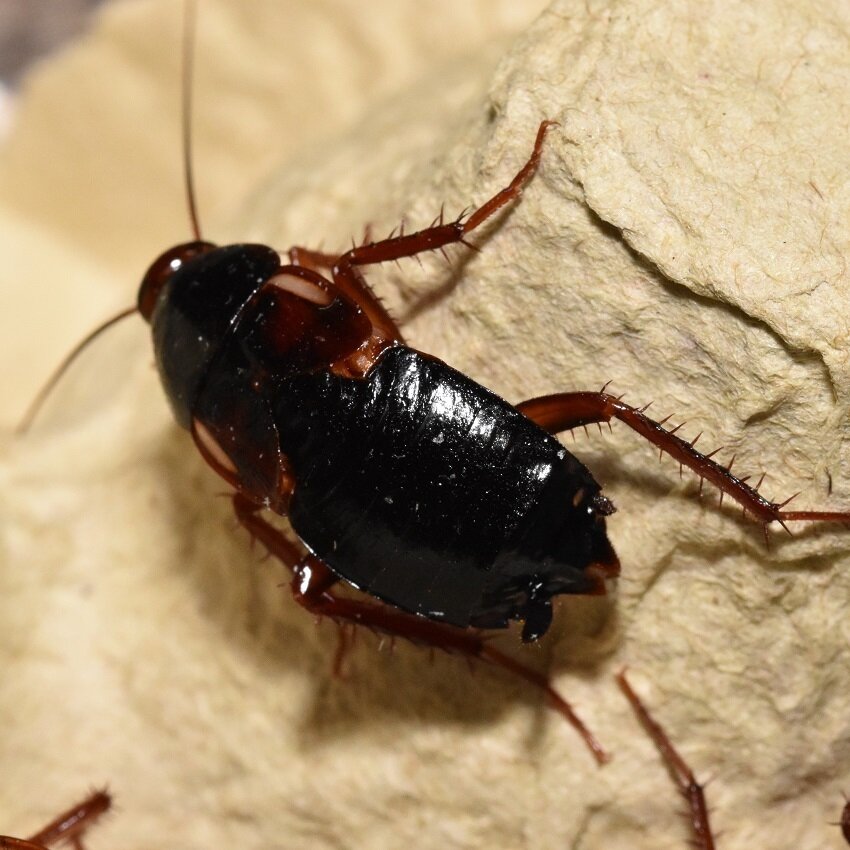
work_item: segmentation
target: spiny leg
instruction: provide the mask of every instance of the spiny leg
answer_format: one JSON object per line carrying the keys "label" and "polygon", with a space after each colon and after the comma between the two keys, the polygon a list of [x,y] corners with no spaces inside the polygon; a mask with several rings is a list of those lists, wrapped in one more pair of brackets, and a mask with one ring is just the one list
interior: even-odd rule
{"label": "spiny leg", "polygon": [[746,512],[765,525],[775,521],[787,529],[786,523],[792,521],[817,521],[850,522],[850,512],[822,511],[787,511],[782,509],[790,500],[780,503],[770,502],[759,494],[757,490],[712,459],[713,452],[705,456],[694,448],[695,440],[689,442],[677,436],[674,429],[668,431],[664,427],[664,421],[658,422],[647,417],[643,412],[604,392],[575,392],[550,395],[527,400],[517,405],[518,410],[550,433],[556,433],[584,425],[619,420],[680,463],[692,470],[702,479],[707,480],[742,506]]}
{"label": "spiny leg", "polygon": [[411,234],[403,234],[355,247],[341,255],[333,270],[335,277],[348,277],[354,267],[386,262],[414,256],[420,253],[441,249],[450,244],[459,243],[470,245],[464,240],[467,235],[507,204],[518,198],[538,167],[547,130],[558,122],[543,121],[539,127],[531,155],[509,184],[467,216],[462,215],[454,221],[444,224],[442,212],[431,226]]}
{"label": "spiny leg", "polygon": [[[312,269],[318,272],[323,270],[330,271],[339,260],[342,252],[328,253],[321,250],[312,249],[301,246],[292,246],[287,253],[291,263]],[[360,244],[369,244],[372,240],[372,231],[371,224],[366,224]],[[356,247],[353,236],[352,238],[352,247]]]}
{"label": "spiny leg", "polygon": [[473,630],[464,630],[405,613],[376,602],[337,597],[330,590],[337,579],[327,566],[313,555],[304,556],[297,546],[258,514],[259,507],[237,493],[234,497],[234,507],[238,521],[293,573],[292,589],[295,601],[314,614],[366,627],[393,637],[405,638],[413,643],[460,654],[497,665],[521,678],[543,691],[550,703],[581,735],[597,762],[601,764],[608,760],[608,755],[571,707],[552,686],[547,677],[492,647],[481,634]]}
{"label": "spiny leg", "polygon": [[459,243],[472,247],[464,237],[510,202],[518,198],[538,167],[546,131],[557,122],[543,121],[539,126],[531,156],[508,185],[467,216],[462,215],[453,222],[444,223],[442,212],[431,226],[411,234],[402,234],[375,242],[370,241],[368,228],[363,243],[337,256],[319,251],[296,246],[290,249],[289,258],[292,263],[312,269],[331,269],[335,284],[350,298],[360,305],[376,329],[388,339],[403,342],[401,331],[367,283],[357,267],[397,260],[433,250],[441,250],[447,245]]}
{"label": "spiny leg", "polygon": [[627,680],[624,671],[616,675],[617,682],[637,715],[641,723],[656,745],[677,788],[688,803],[690,815],[689,821],[694,837],[693,846],[699,850],[714,850],[715,844],[709,821],[708,812],[703,786],[698,782],[692,770],[680,755],[661,726],[652,717]]}
{"label": "spiny leg", "polygon": [[0,850],[44,850],[47,846],[62,842],[68,843],[77,850],[83,850],[82,838],[84,834],[97,820],[111,808],[111,797],[104,789],[93,793],[82,802],[65,811],[36,833],[25,840],[0,835]]}

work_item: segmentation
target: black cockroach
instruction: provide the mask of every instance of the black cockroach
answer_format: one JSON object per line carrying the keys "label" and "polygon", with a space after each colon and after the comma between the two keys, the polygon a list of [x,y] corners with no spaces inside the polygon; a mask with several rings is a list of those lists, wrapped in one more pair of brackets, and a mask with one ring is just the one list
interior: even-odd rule
{"label": "black cockroach", "polygon": [[[536,641],[549,629],[553,597],[563,594],[603,594],[621,568],[606,533],[606,518],[615,510],[590,472],[552,435],[588,424],[620,421],[731,498],[764,527],[773,522],[850,520],[849,512],[791,511],[762,497],[755,488],[644,413],[604,391],[559,393],[512,405],[438,359],[407,345],[400,329],[366,283],[363,268],[468,242],[469,234],[519,197],[535,173],[553,122],[542,120],[529,158],[508,185],[472,211],[446,223],[441,215],[427,229],[364,243],[337,255],[296,247],[282,254],[263,244],[216,246],[202,239],[194,199],[190,151],[191,14],[185,32],[183,151],[193,240],[169,249],[153,262],[140,285],[137,304],[98,329],[80,347],[112,322],[138,311],[151,326],[157,365],[174,415],[210,466],[235,489],[233,503],[238,521],[292,571],[294,599],[311,612],[497,664],[543,689],[555,707],[577,728],[600,763],[606,757],[602,747],[543,675],[492,647],[477,630],[503,628],[521,620],[523,641]],[[264,508],[287,518],[303,546],[298,546],[260,515]],[[331,588],[341,579],[373,599],[338,597]]]}
{"label": "black cockroach", "polygon": [[84,850],[83,839],[85,834],[97,820],[109,811],[112,805],[112,798],[106,790],[92,792],[86,799],[66,810],[37,832],[25,839],[21,839],[8,836],[0,836],[0,850],[42,850],[60,844],[69,844],[77,850]]}

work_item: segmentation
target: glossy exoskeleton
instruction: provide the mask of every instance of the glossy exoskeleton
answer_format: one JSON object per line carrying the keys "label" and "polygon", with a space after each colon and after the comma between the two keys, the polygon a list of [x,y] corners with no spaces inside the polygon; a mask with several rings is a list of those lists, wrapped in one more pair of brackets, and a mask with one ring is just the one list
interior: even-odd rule
{"label": "glossy exoskeleton", "polygon": [[295,278],[299,286],[289,285],[295,268],[281,268],[279,254],[263,245],[239,245],[207,250],[183,264],[163,286],[150,317],[159,369],[178,422],[194,432],[202,450],[220,473],[248,499],[289,517],[293,529],[314,555],[350,584],[403,610],[460,627],[505,628],[511,619],[524,620],[523,639],[536,640],[549,626],[553,594],[601,592],[600,577],[616,574],[616,559],[606,537],[604,517],[613,510],[588,470],[552,437],[503,400],[451,367],[394,339],[366,363],[346,364],[369,340],[373,328],[355,303],[337,292],[326,304],[319,303],[319,280]]}
{"label": "glossy exoskeleton", "polygon": [[[234,505],[240,522],[293,570],[295,598],[310,611],[497,663],[547,691],[550,700],[577,727],[599,760],[604,750],[542,675],[491,647],[473,628],[498,629],[520,619],[524,641],[537,640],[550,626],[554,595],[606,593],[606,582],[619,574],[619,563],[606,534],[606,518],[614,509],[589,471],[551,435],[589,423],[621,421],[741,504],[745,512],[764,524],[797,520],[847,521],[850,515],[840,512],[788,511],[760,496],[756,489],[637,409],[602,391],[556,394],[512,405],[436,358],[407,346],[400,330],[365,282],[360,268],[466,242],[467,235],[519,195],[536,170],[550,121],[541,123],[531,155],[511,183],[470,214],[447,223],[441,218],[423,231],[365,243],[337,256],[294,247],[285,256],[263,245],[216,246],[201,240],[195,221],[196,240],[170,249],[153,263],[140,286],[137,309],[151,323],[158,369],[178,423],[190,431],[203,456],[235,489]],[[259,516],[263,507],[288,517],[306,552]],[[339,578],[385,603],[337,596],[330,589]]]}

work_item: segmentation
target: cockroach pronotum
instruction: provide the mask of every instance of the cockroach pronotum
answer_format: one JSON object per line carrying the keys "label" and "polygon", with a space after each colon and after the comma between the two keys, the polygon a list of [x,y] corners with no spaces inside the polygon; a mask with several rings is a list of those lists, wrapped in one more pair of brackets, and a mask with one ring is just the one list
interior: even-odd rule
{"label": "cockroach pronotum", "polygon": [[[183,146],[192,239],[162,253],[143,276],[136,305],[108,321],[82,342],[45,387],[48,392],[79,350],[114,322],[138,312],[151,326],[158,369],[177,423],[189,432],[203,459],[232,487],[237,520],[291,571],[294,600],[312,613],[496,664],[543,690],[550,702],[575,726],[598,762],[606,758],[605,750],[542,673],[491,646],[478,630],[500,630],[519,620],[524,642],[536,642],[551,626],[553,597],[605,593],[621,567],[606,532],[606,519],[615,509],[591,473],[554,435],[586,425],[621,422],[734,501],[762,527],[800,521],[849,522],[850,511],[789,510],[786,502],[770,502],[752,485],[644,412],[605,391],[556,393],[512,405],[442,361],[408,345],[399,326],[371,290],[363,273],[366,267],[469,243],[476,229],[518,199],[535,174],[556,123],[541,115],[529,156],[510,181],[467,214],[446,221],[441,213],[429,228],[364,242],[340,254],[295,247],[282,252],[258,243],[217,247],[203,238],[195,205],[190,156],[190,111],[184,107]],[[287,518],[301,544],[294,543],[263,516],[265,510]],[[336,595],[333,587],[340,580],[363,592],[363,598]],[[184,73],[184,102],[188,101],[190,70]],[[24,422],[28,424],[44,397],[42,393]]]}
{"label": "cockroach pronotum", "polygon": [[69,845],[78,850],[84,850],[83,838],[94,823],[110,810],[112,803],[112,798],[106,790],[92,792],[86,799],[66,810],[37,832],[25,839],[21,839],[8,836],[0,836],[0,850],[41,850],[58,845]]}

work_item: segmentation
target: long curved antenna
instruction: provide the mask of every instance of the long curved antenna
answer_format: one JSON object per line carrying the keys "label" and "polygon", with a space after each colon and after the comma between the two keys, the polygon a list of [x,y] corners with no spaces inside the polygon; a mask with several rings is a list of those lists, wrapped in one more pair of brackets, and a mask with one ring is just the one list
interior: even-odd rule
{"label": "long curved antenna", "polygon": [[123,310],[105,321],[91,332],[73,348],[56,369],[33,400],[14,432],[19,435],[23,434],[28,430],[47,398],[70,366],[87,346],[102,333],[120,321],[138,312],[137,306]]}
{"label": "long curved antenna", "polygon": [[[181,93],[182,103],[182,141],[185,190],[192,232],[196,241],[201,241],[201,231],[197,209],[192,164],[192,95],[194,68],[194,55],[197,9],[197,0],[184,0],[183,41],[183,59]],[[15,434],[24,434],[31,426],[47,398],[70,366],[84,349],[102,333],[120,321],[138,312],[138,307],[133,307],[120,312],[97,327],[75,346],[49,378],[32,402],[15,430]]]}
{"label": "long curved antenna", "polygon": [[194,54],[197,8],[197,0],[185,0],[184,5],[182,90],[183,107],[182,112],[182,140],[185,189],[191,226],[196,241],[202,240],[196,201],[192,161],[192,94],[194,70]]}

